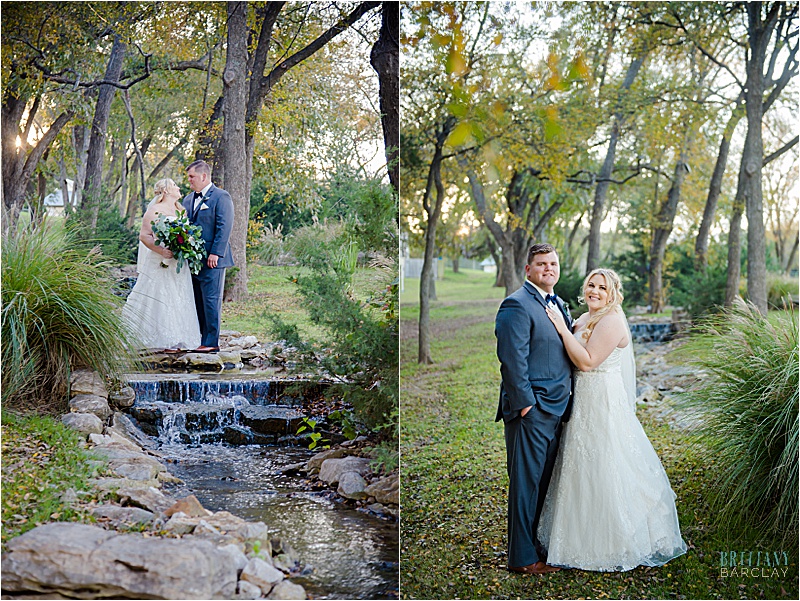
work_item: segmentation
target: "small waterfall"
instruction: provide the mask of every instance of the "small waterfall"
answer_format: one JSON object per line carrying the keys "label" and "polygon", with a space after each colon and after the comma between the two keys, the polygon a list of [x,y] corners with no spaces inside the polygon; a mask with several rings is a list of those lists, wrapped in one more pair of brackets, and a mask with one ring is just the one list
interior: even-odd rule
{"label": "small waterfall", "polygon": [[676,331],[675,327],[673,323],[635,323],[630,324],[631,334],[634,342],[666,342],[672,339]]}
{"label": "small waterfall", "polygon": [[156,438],[163,444],[203,444],[224,441],[234,445],[251,444],[274,444],[283,440],[291,442],[304,416],[302,409],[304,400],[324,395],[326,384],[317,382],[275,381],[260,379],[245,379],[233,380],[190,377],[179,378],[148,375],[128,378],[128,383],[136,393],[135,404],[127,410],[145,433]]}

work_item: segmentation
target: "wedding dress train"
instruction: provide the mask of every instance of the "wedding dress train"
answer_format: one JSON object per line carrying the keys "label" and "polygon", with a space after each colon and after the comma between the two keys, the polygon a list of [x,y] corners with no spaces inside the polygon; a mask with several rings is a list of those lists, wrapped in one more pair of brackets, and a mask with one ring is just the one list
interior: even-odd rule
{"label": "wedding dress train", "polygon": [[636,416],[629,383],[623,375],[626,354],[633,363],[632,349],[616,348],[597,369],[587,372],[575,371],[574,406],[570,420],[564,426],[558,455],[541,516],[538,535],[548,552],[547,561],[550,565],[597,571],[626,571],[639,565],[659,566],[686,552],[686,546],[681,537],[675,503],[675,495],[660,461]]}
{"label": "wedding dress train", "polygon": [[[176,273],[177,259],[167,259],[149,249],[140,241],[137,265],[138,279],[128,297],[122,313],[123,319],[146,349],[177,347],[187,349],[195,349],[200,345],[201,337],[195,305],[191,275],[188,265],[183,266],[180,273]],[[168,266],[162,268],[162,262]]]}

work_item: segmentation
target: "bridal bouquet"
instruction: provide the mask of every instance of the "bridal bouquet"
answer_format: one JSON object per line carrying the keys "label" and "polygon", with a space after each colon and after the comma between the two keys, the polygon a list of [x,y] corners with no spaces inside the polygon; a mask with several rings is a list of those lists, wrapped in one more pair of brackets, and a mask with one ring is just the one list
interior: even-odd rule
{"label": "bridal bouquet", "polygon": [[[201,270],[206,253],[200,226],[190,224],[186,215],[185,211],[179,211],[175,218],[163,215],[159,215],[155,221],[151,222],[156,244],[171,250],[177,262],[176,272],[180,273],[183,263],[187,263],[192,274],[197,274]],[[166,268],[167,264],[162,261],[161,266]]]}

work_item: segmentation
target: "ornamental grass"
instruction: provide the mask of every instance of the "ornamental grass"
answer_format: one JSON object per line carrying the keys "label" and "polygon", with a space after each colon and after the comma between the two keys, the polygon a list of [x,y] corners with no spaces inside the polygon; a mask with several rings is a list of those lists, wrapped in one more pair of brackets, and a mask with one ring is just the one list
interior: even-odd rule
{"label": "ornamental grass", "polygon": [[714,465],[714,485],[711,492],[712,508],[716,510],[717,525],[727,527],[733,536],[749,528],[767,540],[785,542],[797,541],[798,524],[798,319],[795,311],[774,312],[767,319],[752,305],[739,302],[736,306],[705,322],[685,350],[690,353],[690,361],[700,368],[702,376],[695,387],[681,398],[681,405],[696,416],[697,450],[708,466]]}
{"label": "ornamental grass", "polygon": [[99,249],[82,250],[69,233],[44,226],[35,229],[25,228],[4,237],[2,263],[2,398],[4,408],[20,411],[65,412],[70,371],[78,367],[91,367],[106,377],[119,373],[134,360],[131,341],[120,317],[121,299],[112,294],[113,283]]}

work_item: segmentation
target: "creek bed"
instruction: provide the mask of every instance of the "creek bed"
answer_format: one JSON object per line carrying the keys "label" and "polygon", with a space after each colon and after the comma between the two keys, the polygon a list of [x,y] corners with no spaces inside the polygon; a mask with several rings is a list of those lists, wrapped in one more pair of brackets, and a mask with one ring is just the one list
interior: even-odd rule
{"label": "creek bed", "polygon": [[169,471],[184,481],[175,494],[195,494],[205,507],[214,511],[226,510],[246,520],[266,522],[271,535],[291,543],[306,568],[304,575],[292,579],[304,586],[311,597],[321,599],[396,599],[398,595],[398,527],[329,499],[321,494],[304,490],[302,479],[282,474],[282,467],[309,459],[313,455],[309,451],[295,447],[269,446],[230,446],[222,444],[192,445],[164,444],[158,450],[168,462]]}

